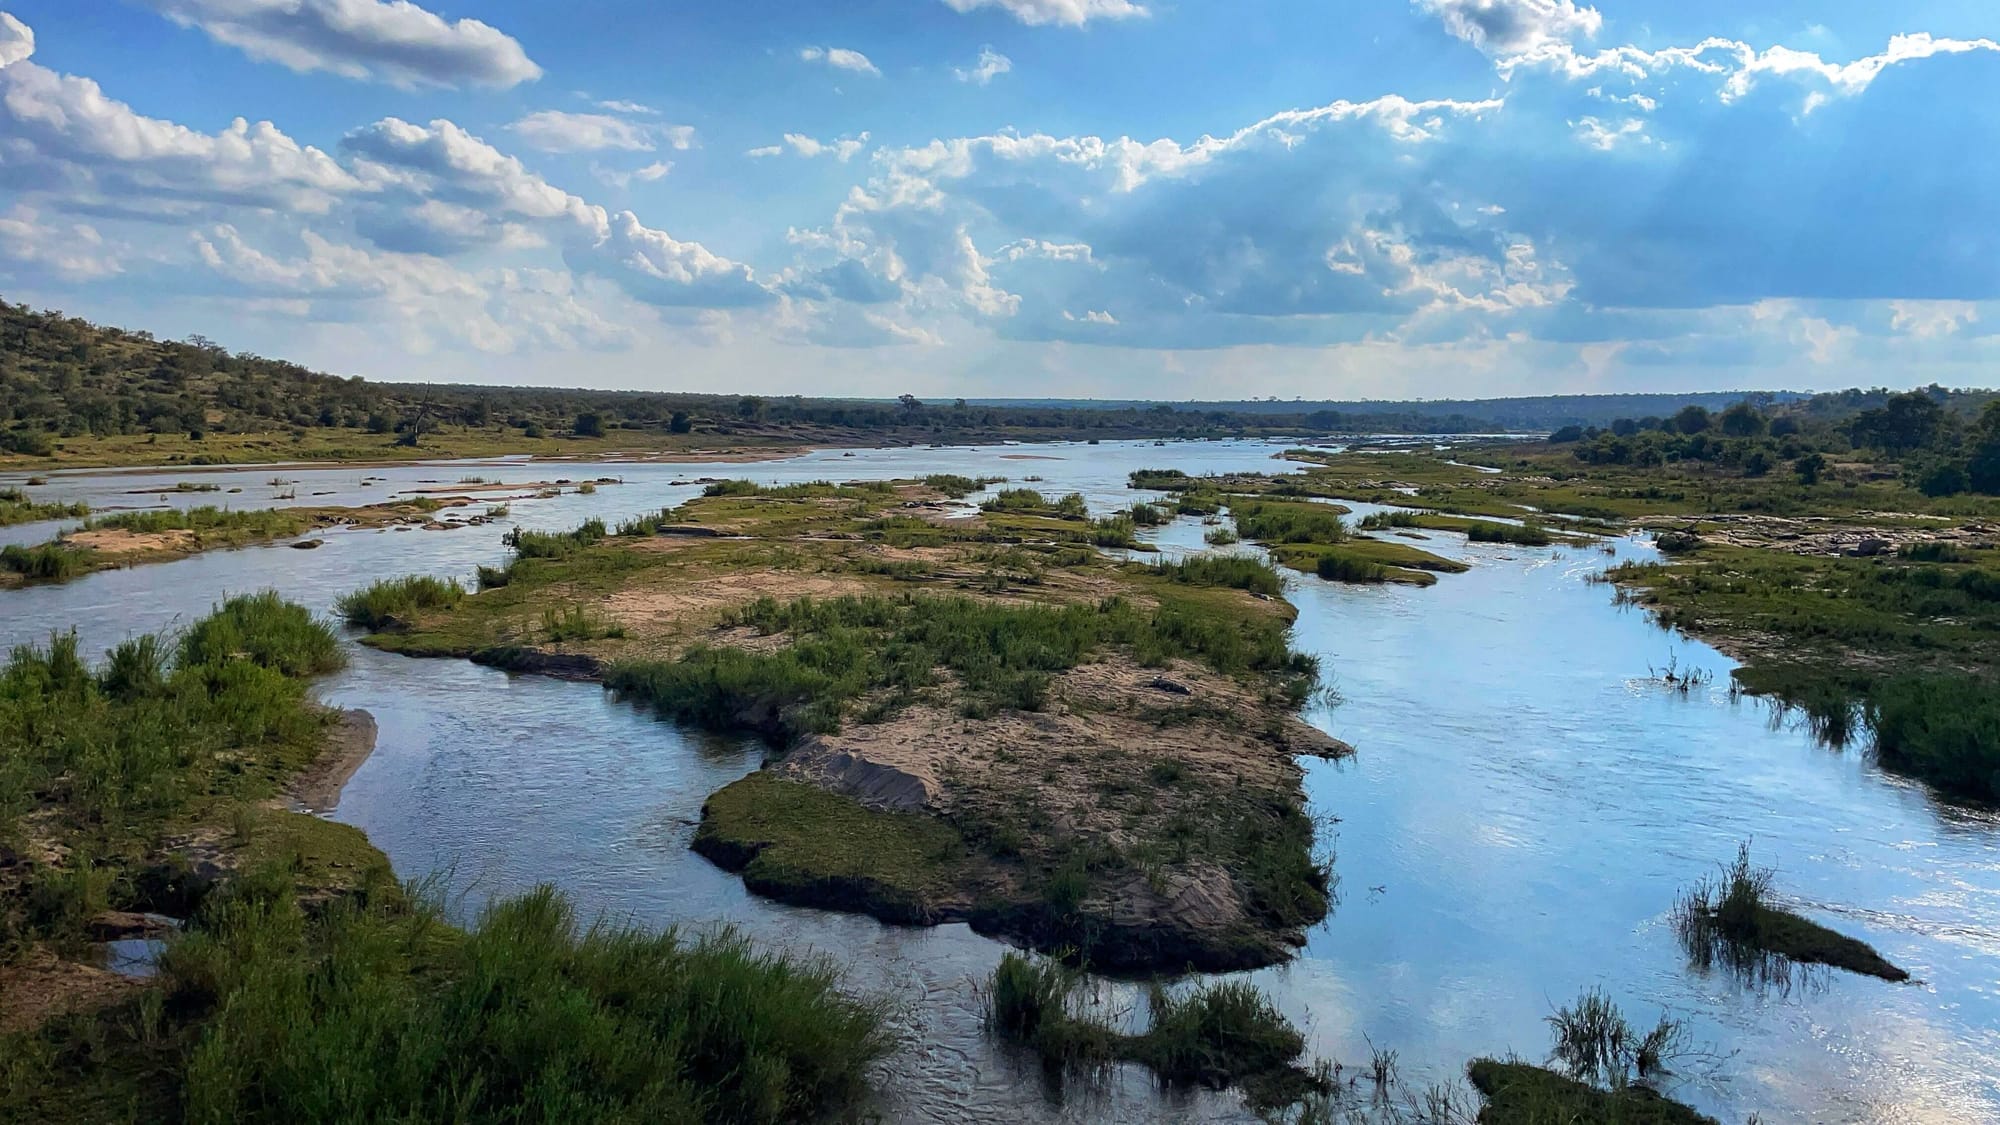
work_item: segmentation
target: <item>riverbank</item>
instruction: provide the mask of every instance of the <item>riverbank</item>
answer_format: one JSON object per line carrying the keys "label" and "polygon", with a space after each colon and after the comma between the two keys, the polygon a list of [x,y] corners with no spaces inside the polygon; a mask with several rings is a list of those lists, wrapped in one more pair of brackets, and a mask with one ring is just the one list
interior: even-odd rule
{"label": "riverbank", "polygon": [[744,876],[749,889],[790,902],[863,912],[906,925],[957,921],[1119,971],[1244,968],[1283,961],[1328,907],[1328,880],[1300,794],[1299,755],[1340,756],[1348,749],[1295,717],[1315,670],[1283,641],[1291,614],[1276,574],[1256,562],[1206,570],[1118,562],[1095,546],[1131,543],[1131,517],[1088,518],[1079,503],[1017,491],[979,511],[957,500],[980,482],[939,477],[926,481],[765,488],[729,482],[691,503],[612,531],[597,524],[560,535],[521,534],[512,566],[480,575],[484,591],[429,610],[416,606],[366,643],[403,654],[464,657],[509,668],[583,675],[681,722],[765,736],[775,753],[768,768],[710,797],[694,847]]}
{"label": "riverbank", "polygon": [[[334,528],[415,528],[443,530],[483,525],[492,518],[492,510],[464,516],[457,512],[481,503],[465,496],[420,497],[361,507],[302,507],[233,510],[211,507],[118,513],[96,518],[35,547],[9,546],[0,551],[0,590],[30,584],[67,582],[101,570],[171,562],[208,551],[266,544]],[[308,549],[320,545],[316,540],[302,540],[292,545]]]}
{"label": "riverbank", "polygon": [[842,993],[839,970],[825,959],[764,953],[726,931],[698,939],[579,922],[567,900],[549,887],[493,903],[469,927],[456,928],[426,889],[398,885],[384,856],[356,829],[286,809],[282,795],[324,804],[374,746],[373,719],[313,704],[305,683],[343,663],[331,629],[269,593],[230,600],[168,644],[152,634],[130,640],[94,669],[79,660],[73,634],[16,650],[0,675],[0,729],[12,735],[0,750],[0,1119],[49,1122],[506,1117],[533,1103],[561,1119],[615,1118],[770,1125],[849,1107],[866,1095],[866,1070],[893,1047],[881,1004]]}

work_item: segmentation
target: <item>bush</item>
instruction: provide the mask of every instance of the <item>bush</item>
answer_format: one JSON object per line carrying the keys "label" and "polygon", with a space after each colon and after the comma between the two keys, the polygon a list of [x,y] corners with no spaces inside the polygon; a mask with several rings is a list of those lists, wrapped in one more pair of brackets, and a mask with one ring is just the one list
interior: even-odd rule
{"label": "bush", "polygon": [[162,974],[177,1006],[213,1013],[187,1058],[183,1097],[189,1121],[278,1120],[665,1121],[754,1125],[810,1119],[858,1100],[867,1068],[892,1048],[881,1005],[843,997],[830,961],[761,953],[729,931],[696,940],[607,924],[579,925],[567,899],[544,887],[488,907],[469,934],[448,936],[437,917],[337,904],[308,917],[289,896],[236,895],[209,911],[201,928],[168,952]]}
{"label": "bush", "polygon": [[1962,675],[1908,675],[1889,680],[1875,690],[1869,704],[1877,757],[1885,767],[1923,779],[1950,794],[1985,801],[2000,801],[2000,693],[1990,681]]}
{"label": "bush", "polygon": [[1226,587],[1246,590],[1272,597],[1282,595],[1283,582],[1277,571],[1261,559],[1238,556],[1194,556],[1183,561],[1157,563],[1149,568],[1150,572],[1175,582],[1195,586]]}
{"label": "bush", "polygon": [[85,552],[53,542],[33,547],[10,545],[0,549],[0,564],[29,582],[65,583],[89,570],[88,558]]}
{"label": "bush", "polygon": [[1317,576],[1324,580],[1351,583],[1369,584],[1386,582],[1389,577],[1388,568],[1382,564],[1338,554],[1330,554],[1319,557],[1315,569]]}
{"label": "bush", "polygon": [[465,595],[465,591],[456,580],[444,580],[428,576],[413,575],[397,579],[379,580],[365,589],[342,596],[336,603],[336,611],[351,626],[373,630],[380,630],[399,623],[407,623],[408,615],[414,611],[453,608]]}
{"label": "bush", "polygon": [[285,601],[273,590],[228,599],[208,617],[194,624],[181,639],[179,661],[183,665],[221,666],[236,661],[247,661],[296,678],[338,670],[347,663],[334,631],[302,607]]}
{"label": "bush", "polygon": [[1232,506],[1231,513],[1238,531],[1243,537],[1267,543],[1300,544],[1337,544],[1349,538],[1348,528],[1337,510],[1329,506],[1306,503],[1244,501]]}

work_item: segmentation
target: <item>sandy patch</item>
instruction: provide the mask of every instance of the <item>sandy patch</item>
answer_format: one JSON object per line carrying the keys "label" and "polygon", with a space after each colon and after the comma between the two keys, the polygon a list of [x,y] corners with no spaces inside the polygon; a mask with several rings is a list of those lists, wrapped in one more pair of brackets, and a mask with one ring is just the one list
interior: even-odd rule
{"label": "sandy patch", "polygon": [[346,709],[337,711],[335,724],[329,728],[326,745],[320,757],[295,777],[289,789],[290,797],[307,812],[328,813],[336,808],[345,785],[376,748],[378,729],[374,716],[365,710]]}
{"label": "sandy patch", "polygon": [[785,601],[803,597],[823,598],[874,593],[873,587],[854,578],[797,571],[749,571],[706,577],[669,588],[621,591],[608,596],[603,603],[604,611],[620,623],[639,631],[671,630],[692,625],[711,626],[722,610],[767,596]]}
{"label": "sandy patch", "polygon": [[92,550],[107,555],[117,555],[151,553],[189,553],[199,549],[199,541],[194,532],[187,530],[171,530],[154,533],[139,533],[114,527],[94,530],[78,531],[63,537],[63,541],[74,547]]}

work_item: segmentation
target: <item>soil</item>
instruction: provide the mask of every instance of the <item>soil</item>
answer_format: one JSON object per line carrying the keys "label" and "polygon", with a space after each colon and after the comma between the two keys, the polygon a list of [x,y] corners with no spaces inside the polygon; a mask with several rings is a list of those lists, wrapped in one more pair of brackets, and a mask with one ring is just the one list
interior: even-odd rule
{"label": "soil", "polygon": [[290,797],[304,810],[315,813],[328,813],[336,808],[346,783],[375,750],[378,732],[376,721],[370,712],[356,708],[335,711],[335,721],[329,729],[326,748],[318,759],[294,778],[289,788]]}
{"label": "soil", "polygon": [[31,1029],[58,1015],[91,1012],[115,1005],[143,987],[142,983],[92,965],[62,959],[45,949],[30,949],[18,962],[0,966],[0,1035]]}

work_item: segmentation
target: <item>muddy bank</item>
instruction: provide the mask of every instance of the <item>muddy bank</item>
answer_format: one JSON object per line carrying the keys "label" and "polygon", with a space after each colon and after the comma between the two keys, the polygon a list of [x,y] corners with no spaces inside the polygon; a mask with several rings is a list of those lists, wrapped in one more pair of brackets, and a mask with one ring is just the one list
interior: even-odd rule
{"label": "muddy bank", "polygon": [[341,793],[349,779],[374,752],[378,736],[378,727],[373,715],[362,709],[340,709],[333,712],[333,721],[326,737],[326,746],[319,758],[295,776],[288,790],[290,798],[306,811],[316,813],[330,813],[338,804]]}

